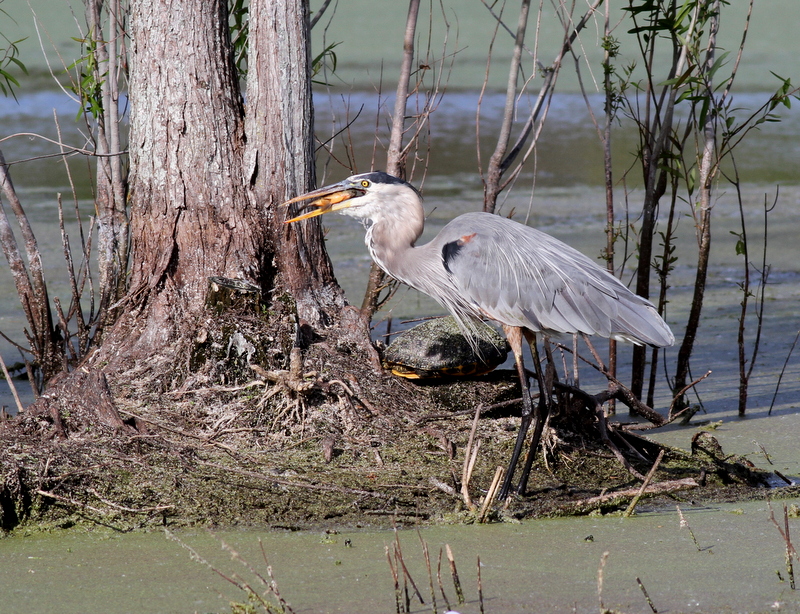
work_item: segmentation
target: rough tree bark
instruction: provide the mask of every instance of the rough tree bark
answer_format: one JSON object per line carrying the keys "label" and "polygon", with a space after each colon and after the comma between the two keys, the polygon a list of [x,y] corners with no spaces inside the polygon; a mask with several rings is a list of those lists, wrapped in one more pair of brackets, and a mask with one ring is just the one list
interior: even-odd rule
{"label": "rough tree bark", "polygon": [[228,28],[227,4],[222,0],[207,2],[177,2],[132,0],[130,10],[130,143],[131,271],[125,312],[101,356],[103,360],[148,358],[191,334],[185,323],[202,311],[210,275],[248,280],[260,287],[266,299],[275,288],[294,294],[300,316],[316,326],[329,322],[334,307],[344,304],[322,244],[319,225],[305,224],[300,230],[284,228],[278,204],[289,196],[310,188],[313,182],[313,160],[306,3],[296,0],[251,3],[251,50],[247,121],[233,59]]}
{"label": "rough tree bark", "polygon": [[279,204],[312,188],[314,184],[313,108],[309,71],[308,3],[295,0],[252,0],[250,4],[249,33],[250,51],[248,65],[245,172],[245,179],[249,187],[250,206],[265,216],[262,223],[268,234],[269,249],[264,255],[274,254],[274,262],[262,262],[264,277],[262,287],[269,289],[274,285],[291,293],[295,299],[300,319],[316,327],[330,325],[344,305],[344,296],[335,280],[331,263],[324,248],[320,222],[317,218],[303,224],[284,225],[283,221],[289,217]]}
{"label": "rough tree bark", "polygon": [[126,331],[125,352],[132,359],[159,350],[180,335],[186,316],[202,309],[208,276],[215,275],[258,280],[260,273],[255,255],[263,241],[263,223],[247,197],[241,172],[244,141],[243,110],[227,32],[226,3],[222,0],[203,2],[179,2],[131,0],[129,33],[131,38],[129,99],[131,111],[130,142],[131,271],[128,297],[128,317],[136,320],[135,332]]}

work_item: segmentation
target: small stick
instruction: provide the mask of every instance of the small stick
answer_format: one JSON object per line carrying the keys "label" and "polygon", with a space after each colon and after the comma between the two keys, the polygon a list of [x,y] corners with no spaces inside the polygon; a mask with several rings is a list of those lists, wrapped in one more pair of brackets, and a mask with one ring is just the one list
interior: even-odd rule
{"label": "small stick", "polygon": [[[421,416],[415,420],[415,425],[421,425],[427,422],[441,420],[452,421],[454,417],[464,416],[473,413],[472,409],[466,410],[459,410],[440,413],[432,413]],[[483,415],[495,410],[521,404],[523,398],[519,398],[507,400],[486,406],[481,406],[480,414]],[[532,399],[538,398],[538,393],[532,394]]]}
{"label": "small stick", "polygon": [[441,547],[439,551],[437,570],[437,579],[438,585],[446,607],[448,611],[452,610],[449,600],[444,590],[441,573],[441,568],[443,551]]}
{"label": "small stick", "polygon": [[758,442],[754,440],[753,442],[761,451],[767,461],[770,465],[775,465],[772,461],[770,456],[763,445]]}
{"label": "small stick", "polygon": [[[649,494],[665,494],[687,489],[696,488],[699,486],[694,478],[681,478],[683,479],[660,482],[650,485],[646,488],[645,492]],[[596,506],[611,500],[623,497],[634,497],[639,489],[626,489],[619,491],[604,492],[596,496],[573,502],[576,507]]]}
{"label": "small stick", "polygon": [[480,555],[477,558],[477,576],[478,594],[479,600],[480,614],[484,614],[484,608],[482,586],[481,570],[481,566]]}
{"label": "small stick", "polygon": [[408,580],[413,588],[415,593],[421,604],[425,603],[423,598],[413,579],[410,575],[404,562],[398,534],[397,530],[395,528],[395,551],[398,557],[399,566],[402,568],[404,575]]}
{"label": "small stick", "polygon": [[462,489],[466,489],[466,496],[465,503],[468,499],[470,510],[474,510],[477,508],[469,496],[469,492],[468,489],[477,459],[482,440],[481,439],[477,439],[471,451],[467,468],[466,482],[462,482]]}
{"label": "small stick", "polygon": [[688,522],[682,512],[679,506],[675,505],[677,510],[680,518],[680,528],[686,528],[688,531],[698,551],[702,550]]}
{"label": "small stick", "polygon": [[465,503],[469,509],[474,510],[475,506],[472,501],[469,492],[469,484],[477,455],[477,450],[480,444],[480,440],[475,446],[475,450],[473,452],[473,445],[480,415],[481,405],[477,404],[475,414],[467,445],[465,449],[465,455],[462,473],[461,493]]}
{"label": "small stick", "polygon": [[785,518],[784,523],[786,530],[779,525],[775,518],[774,511],[769,500],[768,499],[768,504],[770,511],[770,519],[776,527],[787,545],[787,549],[791,552],[792,555],[800,560],[800,556],[792,544],[788,532],[788,512],[784,503],[784,514]]}
{"label": "small stick", "polygon": [[778,530],[786,546],[786,572],[789,576],[789,586],[795,591],[794,570],[794,565],[791,558],[798,556],[791,539],[789,535],[789,513],[784,502],[783,507],[783,529],[775,518],[775,513],[772,509],[772,505],[768,500],[769,510],[769,518]]}
{"label": "small stick", "polygon": [[22,415],[24,412],[24,408],[22,404],[16,388],[10,375],[6,365],[4,361],[0,355],[0,367],[2,367],[2,371],[11,391],[18,409],[18,415]]}
{"label": "small stick", "polygon": [[669,408],[668,413],[668,417],[669,421],[673,421],[671,420],[678,416],[673,416],[673,410],[677,401],[683,397],[684,393],[711,375],[713,371],[708,370],[705,374],[691,382],[685,386],[674,396]]}
{"label": "small stick", "polygon": [[[590,351],[595,361],[601,372],[605,372],[606,370],[603,362],[599,354],[594,347],[589,338],[587,334],[582,334],[583,339]],[[577,335],[574,335],[573,346],[577,350]]]}
{"label": "small stick", "polygon": [[455,561],[449,544],[445,544],[446,554],[449,561],[450,568],[459,605],[465,602],[463,591],[461,585],[456,567]]}
{"label": "small stick", "polygon": [[598,570],[597,588],[600,607],[600,612],[606,612],[603,602],[603,596],[602,598],[604,579],[604,569],[609,555],[608,551],[603,552]]}
{"label": "small stick", "polygon": [[638,576],[636,580],[645,598],[653,613],[653,614],[657,614],[657,610],[645,588],[642,582]]}
{"label": "small stick", "polygon": [[[404,612],[409,613],[411,610],[411,596],[409,592],[409,579],[408,575],[404,573],[403,578],[403,585],[404,607]],[[400,566],[400,562],[402,559],[395,547],[394,554],[398,565],[398,569]]]}
{"label": "small stick", "polygon": [[44,497],[51,498],[57,501],[75,506],[82,509],[90,510],[98,514],[103,515],[107,513],[100,509],[70,498],[58,495],[57,494],[39,489],[35,493]]}
{"label": "small stick", "polygon": [[399,577],[395,566],[392,561],[392,558],[390,554],[389,547],[385,545],[385,551],[388,563],[389,564],[394,583],[396,607],[396,614],[401,614],[401,594],[399,582]]}
{"label": "small stick", "polygon": [[642,495],[652,479],[664,455],[665,451],[666,450],[662,449],[653,465],[644,480],[638,492],[631,501],[623,516],[627,518],[631,516]]}
{"label": "small stick", "polygon": [[788,510],[785,502],[783,506],[784,518],[784,526],[786,546],[786,559],[787,571],[790,581],[790,586],[792,590],[795,590],[795,582],[792,559],[792,553],[793,547],[792,547],[789,529],[788,514]]}
{"label": "small stick", "polygon": [[505,471],[502,466],[498,466],[495,473],[494,477],[489,489],[486,494],[485,498],[478,515],[478,523],[484,523],[490,509],[498,494],[499,490]]}
{"label": "small stick", "polygon": [[771,402],[768,412],[768,416],[771,415],[782,379],[787,367],[790,358],[800,337],[800,331],[798,331],[788,353],[782,369],[779,375],[774,393]]}
{"label": "small stick", "polygon": [[270,579],[269,587],[275,598],[280,604],[282,613],[294,614],[294,611],[280,594],[278,590],[277,583],[274,577],[271,564],[266,567],[267,574]]}
{"label": "small stick", "polygon": [[417,533],[423,549],[423,554],[428,573],[429,581],[429,585],[431,596],[432,614],[438,614],[435,593],[435,589],[433,580],[431,563],[427,544],[423,539],[418,529]]}

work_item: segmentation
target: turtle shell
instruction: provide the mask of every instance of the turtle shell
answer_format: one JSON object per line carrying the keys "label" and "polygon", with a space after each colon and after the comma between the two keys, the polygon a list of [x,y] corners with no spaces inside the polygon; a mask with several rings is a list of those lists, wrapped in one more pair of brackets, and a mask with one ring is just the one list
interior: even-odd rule
{"label": "turtle shell", "polygon": [[391,370],[395,375],[412,379],[431,378],[447,376],[460,376],[479,375],[489,372],[505,361],[508,353],[508,346],[506,340],[487,324],[477,324],[478,335],[475,339],[478,351],[476,352],[462,333],[453,317],[449,316],[428,321],[398,335],[384,352],[384,367]]}

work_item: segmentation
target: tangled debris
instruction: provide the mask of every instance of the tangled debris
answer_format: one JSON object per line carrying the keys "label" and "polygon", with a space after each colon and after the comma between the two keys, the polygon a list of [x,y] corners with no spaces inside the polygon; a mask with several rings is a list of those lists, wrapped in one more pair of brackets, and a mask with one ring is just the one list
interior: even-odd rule
{"label": "tangled debris", "polygon": [[[515,372],[499,371],[472,379],[440,379],[422,385],[376,371],[371,355],[348,334],[332,330],[299,341],[289,307],[258,315],[206,317],[195,322],[195,340],[125,371],[107,375],[99,365],[88,365],[50,386],[47,393],[21,416],[0,423],[0,528],[7,532],[21,526],[45,528],[97,523],[123,530],[160,525],[251,525],[298,528],[328,524],[377,525],[395,522],[476,521],[463,499],[463,469],[468,441],[480,441],[466,486],[478,499],[509,459],[519,421],[518,389]],[[482,518],[519,518],[623,509],[641,484],[599,436],[597,415],[576,408],[548,422],[527,496],[496,504]],[[697,441],[693,454],[665,448],[611,424],[604,432],[636,472],[647,473],[661,449],[666,452],[652,483],[655,492],[669,481],[717,497],[740,496],[762,486],[765,478],[741,459],[727,457],[706,438]],[[667,488],[667,496],[681,498],[679,490]],[[476,406],[480,417],[471,435]]]}

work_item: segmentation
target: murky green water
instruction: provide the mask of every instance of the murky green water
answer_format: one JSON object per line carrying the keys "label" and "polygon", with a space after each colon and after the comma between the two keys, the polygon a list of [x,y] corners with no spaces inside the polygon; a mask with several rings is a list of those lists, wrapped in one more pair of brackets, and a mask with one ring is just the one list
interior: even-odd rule
{"label": "murky green water", "polygon": [[[453,547],[469,602],[459,612],[477,612],[476,561],[480,557],[486,613],[598,611],[597,574],[603,552],[609,552],[604,575],[603,604],[628,612],[650,612],[635,579],[640,577],[659,612],[799,612],[800,601],[775,572],[785,573],[783,545],[764,502],[743,505],[684,509],[700,546],[698,551],[673,508],[628,519],[582,518],[507,525],[425,528],[421,532],[435,557],[446,542]],[[783,364],[800,323],[800,223],[800,113],[792,109],[780,124],[767,124],[742,147],[738,158],[751,234],[762,234],[761,205],[781,183],[781,199],[770,219],[769,261],[772,265],[761,352],[753,375],[748,419],[736,418],[737,367],[736,340],[741,265],[730,231],[739,232],[736,203],[730,190],[720,190],[714,218],[714,253],[701,333],[693,365],[696,375],[710,368],[715,373],[697,389],[709,415],[695,418],[722,421],[714,433],[729,453],[745,454],[760,467],[799,477],[800,393],[800,354],[790,359],[771,416],[767,416]],[[0,539],[0,612],[221,612],[243,595],[207,568],[190,560],[187,551],[158,533],[125,535],[91,532]],[[384,550],[395,535],[366,528],[324,538],[316,533],[286,533],[252,530],[220,534],[261,572],[265,571],[256,540],[261,537],[281,591],[297,612],[392,612],[395,608],[391,577]],[[603,243],[604,203],[597,141],[580,97],[567,93],[556,97],[540,147],[537,187],[531,204],[528,175],[502,207],[522,219],[530,208],[530,223],[596,257]],[[478,208],[481,198],[474,141],[475,91],[483,76],[482,56],[486,47],[484,9],[478,4],[459,20],[458,65],[448,94],[431,122],[431,159],[424,189],[430,216],[425,236],[431,236],[453,215]],[[395,24],[396,42],[373,24],[376,4],[342,2],[340,24],[329,30],[328,40],[344,40],[339,52],[341,80],[368,88],[350,96],[351,108],[364,107],[361,121],[352,127],[359,170],[369,169],[376,110],[372,87],[380,65],[367,59],[396,57],[404,11],[399,3],[380,3],[381,24]],[[756,3],[754,26],[741,74],[746,91],[766,91],[774,83],[768,71],[796,76],[800,39],[793,34],[798,10],[793,0]],[[51,160],[12,167],[13,178],[38,233],[54,295],[67,296],[54,206],[56,193],[71,194],[62,166]],[[73,103],[37,87],[21,94],[19,104],[0,99],[0,137],[19,130],[55,135],[52,116],[55,107],[68,140],[80,142]],[[328,245],[340,280],[353,302],[359,302],[370,263],[360,226],[344,218],[328,216]],[[693,241],[690,230],[681,239],[668,318],[680,338],[693,282]],[[6,266],[0,267],[0,330],[20,341],[23,323]],[[207,533],[183,531],[179,536],[226,574],[245,573]],[[414,292],[401,290],[390,308],[395,321],[440,311],[434,303]],[[407,566],[427,597],[427,579],[416,532],[401,532]],[[25,136],[0,143],[9,162],[52,152],[51,146]],[[673,426],[652,435],[662,441],[686,448],[696,429]],[[55,33],[72,22],[69,15],[40,0],[42,18]],[[22,35],[32,33],[23,0],[7,0],[1,6],[21,22]],[[502,100],[495,94],[484,100],[484,135],[495,125]],[[341,99],[319,94],[318,121],[322,126]],[[636,145],[630,135],[620,134],[614,147],[619,160]],[[82,213],[91,213],[86,185],[78,185]],[[749,94],[736,99],[746,106],[760,103],[766,95]],[[7,362],[18,358],[4,341],[0,351]],[[370,53],[351,51],[351,46],[365,41]],[[0,403],[13,403],[3,382]],[[332,170],[328,179],[340,179],[344,172]],[[433,611],[415,602],[413,612]],[[683,231],[691,229],[691,219],[683,218]],[[452,584],[445,586],[454,607]],[[799,520],[790,521],[796,534]]]}
{"label": "murky green water", "polygon": [[[477,572],[478,557],[484,606],[487,613],[598,612],[598,573],[604,553],[608,553],[603,570],[602,599],[605,606],[629,613],[650,611],[636,578],[640,579],[658,612],[800,612],[800,594],[790,589],[785,568],[783,543],[765,502],[697,508],[688,503],[681,506],[689,528],[681,528],[677,509],[646,513],[630,519],[589,517],[482,526],[438,527],[399,531],[403,559],[426,604],[413,599],[411,612],[432,612],[428,577],[420,537],[428,544],[435,579],[439,551],[448,544],[453,552],[467,603],[458,605],[445,558],[442,573],[444,591],[451,606],[463,614],[479,612]],[[93,612],[154,614],[227,611],[230,600],[245,601],[244,595],[207,567],[190,559],[189,552],[160,533],[116,535],[99,532],[84,534],[61,534],[0,540],[0,593],[3,613],[59,612],[63,614]],[[257,587],[255,576],[220,546],[223,541],[265,578],[267,571],[258,543],[260,538],[280,592],[296,612],[367,614],[395,611],[393,580],[385,552],[395,538],[394,531],[346,531],[333,535],[304,532],[291,534],[252,530],[215,533],[181,531],[176,536],[226,576],[236,575]],[[438,612],[444,612],[444,598],[436,588]],[[800,530],[800,520],[790,520],[792,531]],[[775,512],[781,517],[783,501],[774,503]]]}

